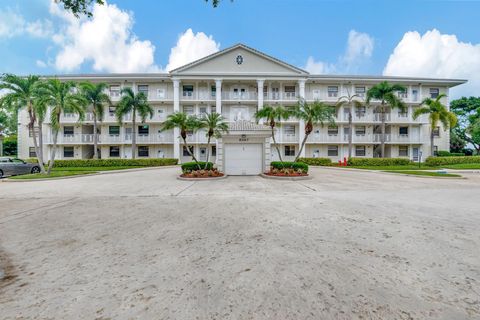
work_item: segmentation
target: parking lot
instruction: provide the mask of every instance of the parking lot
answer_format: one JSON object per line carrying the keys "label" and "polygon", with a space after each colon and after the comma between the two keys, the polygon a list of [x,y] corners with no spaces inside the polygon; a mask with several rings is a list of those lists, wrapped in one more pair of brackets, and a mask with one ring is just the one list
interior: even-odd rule
{"label": "parking lot", "polygon": [[322,168],[311,168],[312,181],[282,181],[253,177],[229,177],[225,180],[192,182],[176,180],[179,168],[162,168],[140,171],[115,173],[48,181],[0,182],[0,267],[4,273],[0,286],[1,319],[450,319],[480,319],[480,173],[464,173],[465,179],[446,179],[402,176],[388,173]]}

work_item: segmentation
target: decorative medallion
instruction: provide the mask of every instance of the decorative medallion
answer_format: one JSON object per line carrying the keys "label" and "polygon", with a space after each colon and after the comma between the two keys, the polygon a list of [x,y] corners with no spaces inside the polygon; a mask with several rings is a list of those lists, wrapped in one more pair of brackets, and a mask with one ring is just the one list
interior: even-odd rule
{"label": "decorative medallion", "polygon": [[239,65],[241,65],[243,62],[243,56],[241,55],[237,55],[236,59],[236,63]]}

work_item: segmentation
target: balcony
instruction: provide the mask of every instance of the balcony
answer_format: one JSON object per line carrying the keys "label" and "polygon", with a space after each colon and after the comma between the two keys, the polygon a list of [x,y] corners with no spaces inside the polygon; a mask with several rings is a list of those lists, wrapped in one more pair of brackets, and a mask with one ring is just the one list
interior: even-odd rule
{"label": "balcony", "polygon": [[[73,134],[65,135],[59,134],[57,138],[57,143],[60,144],[91,144],[93,143],[94,135],[92,134]],[[43,141],[47,144],[53,144],[53,136],[49,136]]]}
{"label": "balcony", "polygon": [[258,96],[256,92],[222,92],[222,99],[225,100],[232,100],[236,101],[241,100],[245,101],[246,100],[257,100],[258,98]]}
{"label": "balcony", "polygon": [[[137,134],[136,137],[136,143],[173,143],[174,139],[173,138],[173,134],[167,134],[161,133],[159,134]],[[132,142],[132,134],[126,134],[125,133],[123,142],[127,144],[131,144]]]}
{"label": "balcony", "polygon": [[[373,138],[371,134],[354,134],[352,138],[352,142],[355,143],[371,143],[373,142]],[[349,138],[349,134],[344,134],[343,137],[344,142],[348,143]]]}
{"label": "balcony", "polygon": [[342,143],[344,142],[340,134],[312,134],[307,141],[311,142],[324,143]]}
{"label": "balcony", "polygon": [[299,143],[299,136],[295,134],[288,134],[284,133],[278,134],[278,132],[275,136],[276,141],[279,143]]}

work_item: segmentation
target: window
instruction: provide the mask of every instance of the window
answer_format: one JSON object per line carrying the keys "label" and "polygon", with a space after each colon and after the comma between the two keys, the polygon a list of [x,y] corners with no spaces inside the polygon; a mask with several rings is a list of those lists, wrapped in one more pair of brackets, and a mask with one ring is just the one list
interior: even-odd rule
{"label": "window", "polygon": [[65,126],[64,129],[64,136],[73,135],[74,133],[74,127],[72,126]]}
{"label": "window", "polygon": [[148,98],[148,85],[138,85],[137,88],[139,93],[144,93],[146,97],[147,96]]}
{"label": "window", "polygon": [[194,106],[183,106],[183,112],[187,114],[188,115],[193,115],[194,113]]}
{"label": "window", "polygon": [[[190,156],[190,155],[186,147],[184,145],[183,147],[183,156]],[[193,155],[194,151],[194,146],[189,146],[190,151]]]}
{"label": "window", "polygon": [[118,146],[110,146],[109,155],[111,157],[120,157],[120,147]]}
{"label": "window", "polygon": [[328,135],[338,135],[338,127],[336,126],[328,126]]}
{"label": "window", "polygon": [[412,99],[413,101],[417,101],[418,97],[418,89],[414,88],[416,89],[412,89]]}
{"label": "window", "polygon": [[211,108],[211,113],[216,113],[216,108],[217,107],[213,106]]}
{"label": "window", "polygon": [[216,156],[216,146],[212,146],[211,152],[211,156]]}
{"label": "window", "polygon": [[440,127],[436,127],[433,131],[433,136],[436,137],[440,137]]}
{"label": "window", "polygon": [[184,85],[183,88],[183,96],[186,97],[192,97],[193,95],[193,85]]}
{"label": "window", "polygon": [[328,156],[338,156],[338,146],[328,146]]}
{"label": "window", "polygon": [[439,88],[430,88],[430,97],[433,99],[437,98],[439,95]]}
{"label": "window", "polygon": [[408,135],[408,127],[399,127],[399,135]]}
{"label": "window", "polygon": [[288,146],[288,145],[284,147],[285,156],[295,156],[295,146]]}
{"label": "window", "polygon": [[36,154],[35,147],[29,147],[29,157],[31,158],[35,158],[36,156]]}
{"label": "window", "polygon": [[40,136],[39,135],[39,128],[35,127],[34,127],[32,132],[32,129],[29,129],[29,137],[33,137],[33,132],[34,132],[36,137]]}
{"label": "window", "polygon": [[366,154],[366,147],[364,146],[355,146],[355,154],[357,157],[360,156],[365,156]]}
{"label": "window", "polygon": [[139,126],[138,127],[138,134],[141,135],[148,135],[149,133],[149,125],[141,125]]}
{"label": "window", "polygon": [[338,95],[338,86],[328,86],[328,97],[337,97]]}
{"label": "window", "polygon": [[356,86],[355,89],[355,94],[360,97],[364,97],[366,92],[366,88],[363,86]]}
{"label": "window", "polygon": [[364,126],[355,126],[355,134],[358,135],[362,135],[362,136],[366,134],[366,127]]}
{"label": "window", "polygon": [[295,126],[293,125],[285,125],[284,128],[284,133],[287,135],[295,135]]}
{"label": "window", "polygon": [[361,107],[356,107],[355,112],[357,117],[364,117],[366,112],[366,107],[364,106],[359,106]]}
{"label": "window", "polygon": [[65,158],[74,157],[74,148],[73,146],[67,147],[66,145],[63,149],[63,157]]}
{"label": "window", "polygon": [[119,97],[120,95],[120,86],[116,85],[112,85],[111,87],[110,85],[110,96],[113,97]]}
{"label": "window", "polygon": [[438,146],[435,145],[434,148],[434,156],[437,156],[438,154]]}
{"label": "window", "polygon": [[201,116],[205,116],[207,113],[207,107],[205,106],[206,107],[201,106],[200,108],[199,106],[199,112]]}
{"label": "window", "polygon": [[211,97],[215,98],[216,96],[216,86],[211,86]]}
{"label": "window", "polygon": [[407,157],[409,154],[409,147],[406,145],[400,145],[399,148],[399,156],[403,157]]}
{"label": "window", "polygon": [[285,92],[285,96],[291,98],[295,98],[296,96],[296,90],[295,86],[285,86],[284,88]]}
{"label": "window", "polygon": [[109,126],[109,135],[119,135],[120,133],[120,126]]}
{"label": "window", "polygon": [[406,89],[404,90],[402,90],[398,91],[398,97],[403,98],[404,98],[404,99],[408,97],[408,93]]}
{"label": "window", "polygon": [[109,108],[109,114],[110,116],[114,116],[115,114],[116,108],[111,106]]}
{"label": "window", "polygon": [[320,90],[316,89],[315,88],[312,92],[313,99],[316,100],[320,99],[321,95]]}
{"label": "window", "polygon": [[138,156],[141,157],[148,157],[149,155],[149,147],[147,146],[138,146]]}
{"label": "window", "polygon": [[157,98],[160,99],[165,99],[166,95],[166,90],[162,88],[158,89],[157,90]]}
{"label": "window", "polygon": [[348,127],[344,127],[343,130],[344,128],[343,132],[344,130],[344,135],[347,136],[348,136],[350,132],[350,128]]}

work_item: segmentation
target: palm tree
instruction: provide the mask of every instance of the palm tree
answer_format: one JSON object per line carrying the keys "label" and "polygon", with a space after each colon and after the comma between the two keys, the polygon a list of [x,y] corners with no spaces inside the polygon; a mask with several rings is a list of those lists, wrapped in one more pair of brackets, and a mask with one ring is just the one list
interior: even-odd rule
{"label": "palm tree", "polygon": [[[8,92],[2,97],[0,99],[0,107],[16,112],[25,107],[29,117],[28,129],[32,134],[33,141],[38,163],[42,173],[45,173],[45,169],[43,161],[43,144],[37,140],[37,135],[35,131],[35,127],[39,115],[44,117],[45,114],[41,114],[42,109],[41,107],[38,111],[36,102],[38,98],[38,86],[41,81],[38,76],[32,75],[25,77],[21,77],[11,74],[4,74],[0,80],[0,90],[4,89]],[[39,128],[39,139],[42,140],[42,139]]]}
{"label": "palm tree", "polygon": [[50,118],[53,142],[47,173],[49,175],[54,164],[55,157],[57,146],[58,133],[60,129],[60,118],[62,113],[73,113],[79,115],[79,122],[83,121],[85,113],[85,109],[87,102],[83,96],[76,91],[76,85],[74,82],[70,81],[63,82],[56,78],[48,80],[40,85],[39,90],[39,105],[50,107]]}
{"label": "palm tree", "polygon": [[116,108],[116,115],[119,123],[121,123],[123,116],[127,114],[132,114],[132,159],[135,159],[136,145],[136,114],[138,113],[140,117],[143,124],[148,116],[153,117],[153,111],[152,107],[148,104],[148,100],[146,96],[142,91],[136,94],[133,92],[132,88],[126,87],[121,90],[122,96]]}
{"label": "palm tree", "polygon": [[162,126],[162,131],[169,130],[176,128],[179,128],[180,132],[180,137],[182,138],[184,146],[188,153],[197,164],[198,168],[201,169],[201,167],[197,159],[191,151],[186,141],[187,137],[187,131],[195,131],[203,127],[203,125],[197,117],[193,115],[188,115],[182,112],[176,112],[169,115],[165,121]]}
{"label": "palm tree", "polygon": [[379,110],[381,115],[381,157],[383,158],[385,154],[385,135],[386,119],[385,115],[388,105],[392,108],[398,108],[403,111],[405,109],[405,105],[401,99],[395,93],[407,90],[404,86],[396,84],[391,84],[387,81],[383,81],[369,89],[366,96],[366,104],[369,105],[372,99],[378,100],[381,102]]}
{"label": "palm tree", "polygon": [[283,161],[279,147],[275,137],[275,129],[279,121],[283,120],[287,120],[292,116],[292,112],[281,106],[276,107],[265,105],[262,109],[257,111],[255,114],[255,118],[259,121],[262,119],[266,119],[266,121],[270,127],[272,132],[272,138],[280,160],[282,163]]}
{"label": "palm tree", "polygon": [[431,153],[432,157],[434,154],[434,131],[440,121],[443,125],[445,131],[446,130],[455,126],[457,122],[457,116],[452,112],[450,112],[446,106],[442,104],[441,99],[447,96],[444,94],[439,94],[435,99],[427,98],[423,100],[421,104],[422,106],[414,111],[413,116],[413,120],[424,114],[429,114],[429,118],[431,129],[430,135]]}
{"label": "palm tree", "polygon": [[217,138],[217,139],[221,137],[223,133],[228,132],[228,123],[224,121],[223,116],[215,112],[208,114],[200,119],[200,126],[207,130],[206,137],[207,135],[207,150],[205,168],[207,170],[210,152],[210,146],[211,138],[213,137]]}
{"label": "palm tree", "polygon": [[102,121],[104,112],[104,108],[105,104],[111,105],[111,101],[108,95],[104,91],[108,84],[101,83],[95,84],[90,82],[80,83],[81,92],[84,97],[88,102],[92,109],[93,118],[94,146],[94,153],[93,158],[96,159],[98,158],[98,152],[97,147],[98,143],[97,124],[97,120]]}
{"label": "palm tree", "polygon": [[341,96],[338,100],[336,105],[339,107],[345,105],[349,106],[348,111],[349,134],[348,141],[348,158],[350,159],[352,156],[352,145],[353,127],[352,118],[353,120],[352,111],[353,107],[358,108],[364,106],[364,104],[359,100],[359,96],[356,94],[350,95],[348,92],[346,96]]}
{"label": "palm tree", "polygon": [[307,140],[309,136],[313,130],[313,126],[317,124],[323,125],[325,121],[333,125],[335,123],[334,116],[334,107],[328,105],[320,101],[316,101],[310,104],[303,99],[301,99],[298,104],[294,113],[297,118],[305,122],[305,136],[301,144],[299,152],[294,161],[297,162],[301,154]]}

